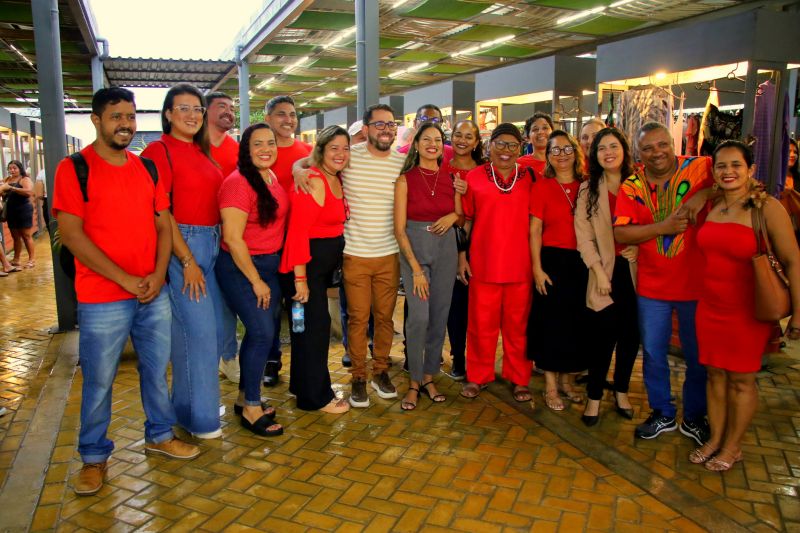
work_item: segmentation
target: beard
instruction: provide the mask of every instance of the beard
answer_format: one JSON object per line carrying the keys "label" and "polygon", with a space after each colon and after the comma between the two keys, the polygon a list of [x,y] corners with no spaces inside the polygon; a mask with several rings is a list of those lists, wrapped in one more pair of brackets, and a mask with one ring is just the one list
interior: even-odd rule
{"label": "beard", "polygon": [[394,136],[387,142],[383,142],[379,140],[378,136],[368,135],[368,140],[370,144],[380,151],[384,152],[390,150],[394,140]]}
{"label": "beard", "polygon": [[[127,148],[133,140],[134,133],[132,130],[125,128],[127,129],[122,129],[116,130],[110,135],[104,132],[102,135],[102,138],[105,144],[111,148],[117,150],[123,150]],[[121,143],[116,141],[114,137],[116,134],[122,132],[130,132],[130,138],[125,142]]]}

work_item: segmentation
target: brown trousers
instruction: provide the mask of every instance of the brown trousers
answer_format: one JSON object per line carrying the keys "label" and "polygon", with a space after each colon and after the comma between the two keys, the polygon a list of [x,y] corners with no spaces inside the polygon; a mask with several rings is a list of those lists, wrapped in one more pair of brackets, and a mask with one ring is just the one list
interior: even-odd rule
{"label": "brown trousers", "polygon": [[374,258],[363,258],[345,254],[343,260],[344,289],[346,294],[348,311],[348,350],[352,361],[351,374],[354,379],[366,379],[366,358],[368,350],[367,328],[371,311],[374,319],[374,333],[373,346],[374,352],[373,375],[385,372],[388,368],[388,360],[394,334],[393,316],[399,283],[399,267],[398,254]]}

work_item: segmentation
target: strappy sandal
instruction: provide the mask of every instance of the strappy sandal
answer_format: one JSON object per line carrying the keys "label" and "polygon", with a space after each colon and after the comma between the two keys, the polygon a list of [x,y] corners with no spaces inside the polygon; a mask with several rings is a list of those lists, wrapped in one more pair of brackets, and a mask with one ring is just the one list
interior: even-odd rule
{"label": "strappy sandal", "polygon": [[[401,402],[401,409],[407,411],[414,410],[417,406],[417,401],[413,402],[404,398]],[[420,390],[415,387],[409,386],[408,391],[412,391],[416,392],[417,400],[418,401]]]}
{"label": "strappy sandal", "polygon": [[472,382],[467,382],[463,387],[460,394],[463,397],[472,399],[477,397],[480,393],[480,391],[486,388],[486,384],[479,384]]}
{"label": "strappy sandal", "polygon": [[794,326],[789,326],[785,336],[789,339],[794,341],[795,340],[800,340],[800,327]]}
{"label": "strappy sandal", "polygon": [[523,385],[515,385],[512,390],[512,394],[516,402],[526,402],[531,400],[532,396],[530,391],[528,387]]}
{"label": "strappy sandal", "polygon": [[435,403],[440,403],[446,401],[446,395],[439,393],[435,394],[431,394],[431,392],[427,388],[434,383],[430,381],[421,385],[421,390],[425,392],[428,395],[429,399]]}
{"label": "strappy sandal", "polygon": [[696,464],[701,464],[705,463],[711,459],[719,451],[714,449],[709,452],[704,451],[710,448],[709,443],[706,443],[701,446],[695,449],[689,454],[688,458],[691,463]]}
{"label": "strappy sandal", "polygon": [[242,416],[241,419],[241,426],[260,436],[269,437],[282,435],[284,431],[283,426],[274,422],[272,418],[268,417],[267,415],[264,415],[254,422],[250,422],[246,417]]}
{"label": "strappy sandal", "polygon": [[[261,402],[261,407],[264,412],[264,415],[270,417],[274,419],[276,415],[276,411],[274,407],[268,406],[267,402]],[[242,416],[243,411],[244,407],[234,402],[233,409],[234,413],[239,416]]]}
{"label": "strappy sandal", "polygon": [[572,388],[571,384],[567,384],[561,383],[558,389],[558,393],[571,402],[579,404],[584,402],[583,395],[577,392]]}
{"label": "strappy sandal", "polygon": [[33,261],[31,260],[26,263],[24,267],[26,269],[30,269],[35,267],[35,261]]}
{"label": "strappy sandal", "polygon": [[741,451],[734,455],[731,460],[727,461],[720,458],[720,454],[727,450],[721,449],[717,455],[705,462],[705,468],[710,471],[721,472],[727,471],[731,469],[735,463],[742,461],[743,456]]}
{"label": "strappy sandal", "polygon": [[546,406],[550,409],[554,411],[562,411],[565,407],[557,389],[551,389],[544,392],[543,397],[545,401]]}

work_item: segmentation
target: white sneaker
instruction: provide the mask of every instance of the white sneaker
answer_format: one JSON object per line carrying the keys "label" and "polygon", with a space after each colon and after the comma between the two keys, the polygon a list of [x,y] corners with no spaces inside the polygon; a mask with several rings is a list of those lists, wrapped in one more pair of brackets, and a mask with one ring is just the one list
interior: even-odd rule
{"label": "white sneaker", "polygon": [[7,413],[7,409],[4,407],[0,407],[0,416],[4,416]]}
{"label": "white sneaker", "polygon": [[228,360],[220,359],[219,370],[230,382],[239,384],[240,380],[240,371],[238,355],[234,359]]}
{"label": "white sneaker", "polygon": [[193,436],[198,439],[213,439],[218,438],[222,436],[222,432],[221,428],[210,432],[200,433],[192,433]]}

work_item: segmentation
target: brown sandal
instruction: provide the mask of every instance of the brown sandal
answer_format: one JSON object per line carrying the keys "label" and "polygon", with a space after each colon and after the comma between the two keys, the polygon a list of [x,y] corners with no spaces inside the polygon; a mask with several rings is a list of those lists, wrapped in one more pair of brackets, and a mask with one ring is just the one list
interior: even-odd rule
{"label": "brown sandal", "polygon": [[706,443],[701,446],[695,449],[689,454],[688,458],[691,463],[696,464],[701,464],[705,463],[711,459],[719,451],[714,449],[708,452],[704,451],[710,448],[709,444]]}
{"label": "brown sandal", "polygon": [[515,385],[512,390],[512,394],[516,402],[526,402],[532,400],[532,396],[529,388],[523,385]]}
{"label": "brown sandal", "polygon": [[790,340],[800,340],[800,327],[794,326],[789,326],[789,328],[788,328],[785,336]]}
{"label": "brown sandal", "polygon": [[485,384],[481,385],[473,382],[467,382],[463,387],[460,394],[463,397],[472,399],[477,397],[482,389],[486,388]]}
{"label": "brown sandal", "polygon": [[566,409],[557,389],[552,389],[543,393],[546,406],[550,409],[554,411],[561,411]]}
{"label": "brown sandal", "polygon": [[[710,471],[721,472],[727,471],[731,469],[735,463],[742,461],[743,456],[741,451],[736,454],[728,461],[722,460],[719,454],[718,455],[708,460],[705,464],[705,468]],[[719,450],[720,454],[729,450]]]}

